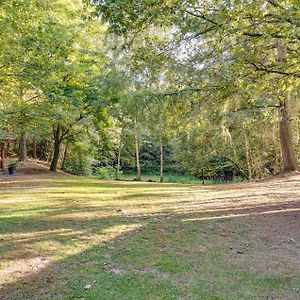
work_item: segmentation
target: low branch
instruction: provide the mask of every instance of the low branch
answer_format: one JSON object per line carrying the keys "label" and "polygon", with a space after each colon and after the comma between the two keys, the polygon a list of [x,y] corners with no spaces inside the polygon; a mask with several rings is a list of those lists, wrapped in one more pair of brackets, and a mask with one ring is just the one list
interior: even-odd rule
{"label": "low branch", "polygon": [[282,35],[277,33],[267,33],[269,34],[254,32],[244,32],[243,35],[249,37],[258,37],[256,38],[263,37],[270,37],[274,39],[284,39],[288,38],[294,40],[300,40],[300,36],[298,35],[292,36],[294,37]]}
{"label": "low branch", "polygon": [[213,24],[218,26],[220,25],[216,22],[207,17],[202,14],[197,14],[197,13],[190,10],[186,10],[186,13],[195,17],[200,18]]}
{"label": "low branch", "polygon": [[[75,119],[73,123],[68,126],[68,128],[62,130],[62,132],[61,136],[59,140],[61,142],[68,137],[71,130],[76,124],[85,118],[93,112],[91,111],[90,111],[83,113],[83,112]],[[86,105],[84,108],[84,110],[90,107],[90,105]]]}
{"label": "low branch", "polygon": [[300,78],[300,74],[295,72],[287,72],[279,70],[270,69],[266,66],[260,63],[259,62],[260,66],[259,67],[257,63],[246,60],[246,62],[254,67],[256,71],[259,71],[267,73],[279,74],[281,75],[293,77]]}
{"label": "low branch", "polygon": [[258,105],[246,107],[242,107],[234,111],[231,112],[237,112],[249,110],[254,109],[261,109],[274,108],[278,108],[282,107],[279,105],[275,105],[276,104],[272,105]]}

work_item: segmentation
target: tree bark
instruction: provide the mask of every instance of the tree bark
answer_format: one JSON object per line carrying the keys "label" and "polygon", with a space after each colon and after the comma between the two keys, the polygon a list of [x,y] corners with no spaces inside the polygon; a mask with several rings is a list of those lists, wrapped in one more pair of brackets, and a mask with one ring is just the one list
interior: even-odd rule
{"label": "tree bark", "polygon": [[2,143],[0,145],[1,151],[0,149],[1,154],[0,155],[1,155],[0,162],[0,170],[3,170],[4,172],[5,166],[5,145],[6,144]]}
{"label": "tree bark", "polygon": [[279,109],[279,124],[280,140],[282,156],[284,171],[290,171],[297,170],[298,166],[293,143],[293,135],[291,125],[291,121],[289,109],[290,94],[288,92],[286,100],[282,101]]}
{"label": "tree bark", "polygon": [[47,157],[47,161],[48,165],[52,160],[52,156],[53,158],[52,154],[52,150],[51,148],[48,152]]}
{"label": "tree bark", "polygon": [[68,153],[68,142],[65,146],[63,157],[61,167],[62,170],[66,169],[65,168],[65,164]]}
{"label": "tree bark", "polygon": [[246,131],[244,124],[243,126],[244,137],[245,143],[245,153],[247,166],[248,172],[248,180],[250,181],[252,178],[252,174],[250,158],[250,146]]}
{"label": "tree bark", "polygon": [[163,183],[164,179],[164,148],[162,136],[160,136],[160,182]]}
{"label": "tree bark", "polygon": [[19,144],[19,160],[22,161],[26,161],[27,159],[27,151],[26,138],[26,134],[27,133],[23,132],[20,137]]}
{"label": "tree bark", "polygon": [[58,162],[60,153],[61,139],[60,141],[61,128],[59,124],[58,124],[54,127],[53,131],[54,137],[54,149],[52,161],[50,167],[50,171],[55,172],[57,171]]}
{"label": "tree bark", "polygon": [[[290,171],[297,170],[298,166],[294,148],[292,128],[291,129],[291,124],[290,109],[291,95],[289,91],[283,91],[279,97],[279,101],[280,105],[279,110],[279,129],[282,158],[284,171]],[[281,40],[278,40],[277,49],[277,59],[279,64],[285,64],[287,57],[287,46],[285,42]]]}
{"label": "tree bark", "polygon": [[124,127],[124,124],[122,123],[121,133],[120,133],[118,149],[117,165],[116,172],[116,179],[119,179],[120,170],[121,168],[121,155],[123,144]]}
{"label": "tree bark", "polygon": [[47,140],[46,151],[46,153],[45,154],[47,163],[51,163],[50,162],[52,158],[52,152],[51,145],[51,141]]}
{"label": "tree bark", "polygon": [[137,118],[134,119],[135,133],[135,140],[136,164],[136,180],[139,181],[141,180],[141,173],[140,156],[140,145],[139,130],[137,122]]}
{"label": "tree bark", "polygon": [[37,158],[37,150],[36,141],[37,140],[33,139],[32,145],[33,159],[36,160]]}

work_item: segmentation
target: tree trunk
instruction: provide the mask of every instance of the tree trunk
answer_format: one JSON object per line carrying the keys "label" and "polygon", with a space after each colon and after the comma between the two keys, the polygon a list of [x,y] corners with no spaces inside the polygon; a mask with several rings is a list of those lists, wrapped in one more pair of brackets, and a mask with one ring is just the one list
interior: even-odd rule
{"label": "tree trunk", "polygon": [[117,162],[116,175],[116,179],[119,179],[120,172],[121,166],[121,148],[122,148],[120,144],[119,143],[118,152]]}
{"label": "tree trunk", "polygon": [[61,168],[63,171],[65,168],[65,164],[68,153],[68,144],[66,144],[65,147],[62,161]]}
{"label": "tree trunk", "polygon": [[46,159],[47,163],[51,163],[50,162],[52,159],[52,152],[51,145],[51,141],[47,140],[46,151]]}
{"label": "tree trunk", "polygon": [[243,123],[243,128],[245,144],[245,154],[247,166],[248,172],[248,180],[250,181],[252,178],[252,174],[250,158],[250,147],[249,142],[246,131],[244,124]]}
{"label": "tree trunk", "polygon": [[164,148],[162,136],[160,136],[160,182],[162,183],[164,179]]}
{"label": "tree trunk", "polygon": [[22,161],[26,161],[27,159],[27,151],[26,138],[26,134],[27,133],[23,132],[20,137],[19,144],[19,160]]}
{"label": "tree trunk", "polygon": [[37,152],[36,141],[37,140],[33,139],[32,145],[33,159],[36,160],[37,158]]}
{"label": "tree trunk", "polygon": [[0,149],[1,153],[0,164],[0,169],[4,171],[5,167],[5,145],[4,143],[0,143],[1,151]]}
{"label": "tree trunk", "polygon": [[[290,107],[291,97],[290,92],[286,91],[281,93],[279,103],[280,101],[279,114],[279,126],[280,140],[282,156],[284,171],[292,171],[298,169],[297,161],[294,148],[293,139],[293,135],[291,126]],[[279,64],[285,64],[287,57],[287,46],[285,42],[281,40],[278,40],[277,49],[277,59]]]}
{"label": "tree trunk", "polygon": [[135,129],[135,137],[136,159],[136,171],[137,171],[135,180],[140,181],[141,179],[141,174],[140,157],[140,147],[139,142],[140,144],[139,137],[139,130],[137,122],[137,118],[136,117],[134,121]]}
{"label": "tree trunk", "polygon": [[61,129],[59,123],[53,131],[54,137],[54,149],[52,161],[50,167],[50,171],[55,172],[57,171],[58,162],[60,153],[61,140],[60,139]]}
{"label": "tree trunk", "polygon": [[120,172],[121,166],[121,155],[123,144],[124,127],[124,123],[122,119],[122,124],[121,131],[119,139],[118,151],[117,162],[116,175],[116,179],[119,179]]}
{"label": "tree trunk", "polygon": [[52,160],[52,150],[51,148],[48,152],[47,157],[47,163],[49,164]]}
{"label": "tree trunk", "polygon": [[280,140],[282,156],[284,171],[290,171],[297,170],[298,166],[294,148],[293,141],[293,135],[291,125],[291,121],[289,109],[290,95],[288,92],[286,100],[282,101],[279,110],[279,124]]}

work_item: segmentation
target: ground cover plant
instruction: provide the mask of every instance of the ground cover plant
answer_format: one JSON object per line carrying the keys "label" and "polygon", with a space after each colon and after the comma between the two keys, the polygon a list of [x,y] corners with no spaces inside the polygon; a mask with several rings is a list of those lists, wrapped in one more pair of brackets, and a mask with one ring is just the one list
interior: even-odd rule
{"label": "ground cover plant", "polygon": [[1,189],[0,250],[1,259],[0,268],[0,299],[215,299],[297,299],[300,295],[299,191],[300,175],[296,174],[260,183],[204,186],[110,181],[105,181],[93,178],[61,175],[55,176],[42,173],[38,175],[22,175],[11,178],[1,177]]}

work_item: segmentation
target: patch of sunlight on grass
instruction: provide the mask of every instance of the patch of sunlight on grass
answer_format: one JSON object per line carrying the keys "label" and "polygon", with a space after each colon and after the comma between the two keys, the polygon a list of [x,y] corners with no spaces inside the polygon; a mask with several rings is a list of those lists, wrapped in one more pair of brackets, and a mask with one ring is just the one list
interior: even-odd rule
{"label": "patch of sunlight on grass", "polygon": [[[77,246],[78,247],[74,247],[74,242],[61,246],[61,248],[65,248],[59,250],[63,253],[55,258],[59,259],[65,259],[72,255],[72,256],[83,252],[94,246],[104,243],[104,244],[123,235],[129,234],[137,230],[144,225],[141,223],[136,223],[134,224],[122,225],[118,225],[112,226],[102,231],[101,230],[101,234],[91,235],[88,232],[84,231],[79,232],[79,238],[75,239]],[[69,235],[76,236],[72,231]],[[47,248],[44,249],[47,250]]]}
{"label": "patch of sunlight on grass", "polygon": [[[299,283],[298,252],[299,248],[297,218],[285,223],[288,227],[281,226],[287,214],[296,215],[300,209],[296,205],[299,198],[298,186],[286,187],[280,192],[276,185],[251,185],[201,186],[189,185],[107,181],[82,177],[48,177],[40,178],[15,178],[0,185],[0,283],[2,287],[0,298],[17,300],[32,299],[149,299],[149,295],[154,299],[286,299],[296,299]],[[288,200],[293,207],[284,207]],[[86,285],[92,286],[85,290]]]}
{"label": "patch of sunlight on grass", "polygon": [[[40,271],[45,268],[51,263],[60,261],[66,259],[70,256],[78,255],[97,245],[104,244],[123,235],[129,234],[143,226],[142,222],[133,224],[112,226],[104,230],[101,235],[88,236],[87,232],[83,230],[76,230],[78,231],[63,229],[57,230],[51,234],[59,235],[60,242],[48,240],[44,241],[39,241],[39,237],[42,238],[47,231],[34,232],[34,235],[28,233],[12,236],[8,235],[9,239],[4,237],[7,235],[3,235],[3,241],[8,242],[12,239],[14,243],[23,242],[30,242],[34,236],[35,240],[31,245],[29,249],[35,249],[34,252],[40,255],[34,254],[32,258],[18,259],[12,257],[1,263],[0,278],[0,284],[5,282],[6,284],[15,282],[23,276],[27,276],[29,272],[32,274]],[[70,236],[76,236],[81,238],[76,239],[76,245],[72,242],[68,243]],[[11,274],[18,274],[15,276],[11,276]],[[47,254],[47,259],[43,256]]]}
{"label": "patch of sunlight on grass", "polygon": [[218,216],[214,216],[198,218],[183,219],[182,221],[185,222],[206,221],[205,220],[227,219],[236,218],[254,216],[260,215],[277,214],[285,212],[295,212],[300,211],[300,208],[296,208],[294,209],[286,209],[274,210],[259,212],[251,212],[244,214],[231,214]]}

